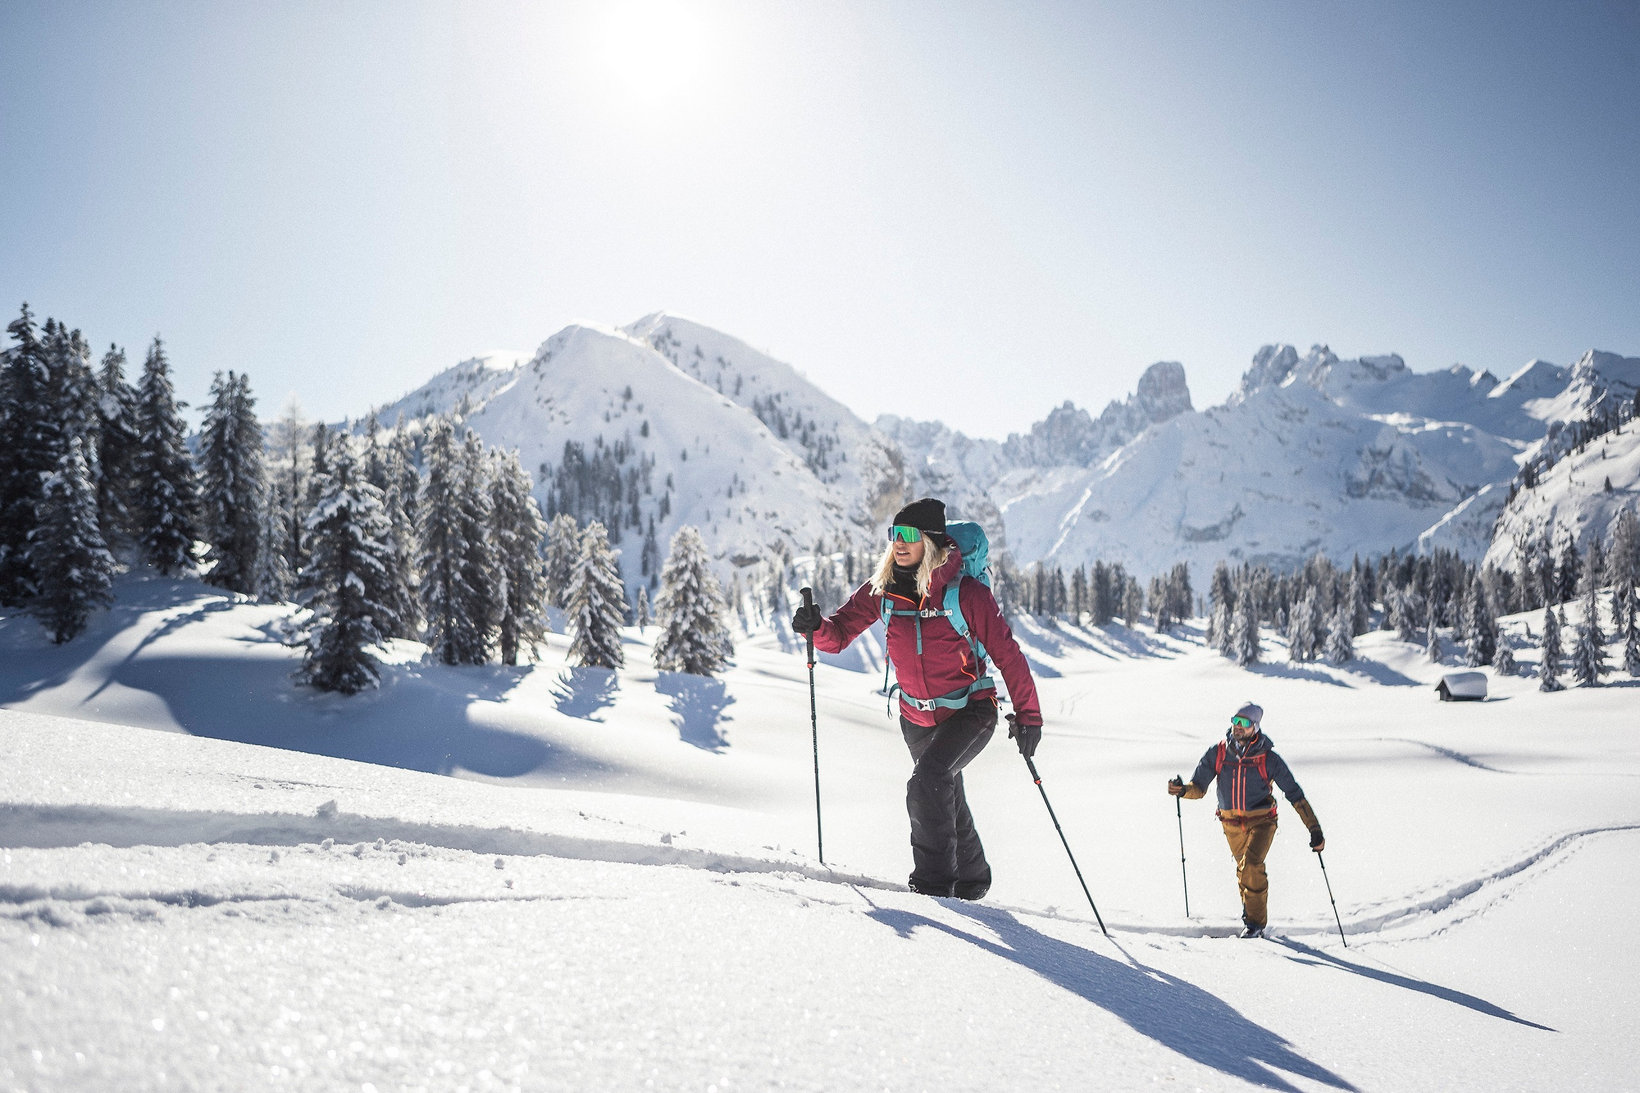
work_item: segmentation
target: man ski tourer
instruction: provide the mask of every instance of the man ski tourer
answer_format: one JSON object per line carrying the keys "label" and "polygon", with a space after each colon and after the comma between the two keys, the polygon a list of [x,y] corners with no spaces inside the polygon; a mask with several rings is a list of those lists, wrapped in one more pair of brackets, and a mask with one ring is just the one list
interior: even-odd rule
{"label": "man ski tourer", "polygon": [[1248,701],[1235,712],[1225,739],[1207,749],[1188,784],[1175,777],[1168,782],[1168,793],[1188,800],[1204,797],[1208,785],[1218,778],[1218,815],[1233,857],[1243,909],[1243,938],[1260,938],[1267,924],[1268,877],[1264,863],[1277,829],[1277,807],[1272,788],[1278,785],[1308,829],[1310,849],[1319,854],[1324,848],[1322,829],[1300,786],[1261,729],[1262,707]]}
{"label": "man ski tourer", "polygon": [[[1025,757],[1032,756],[1040,740],[1042,722],[1036,689],[1028,665],[985,582],[964,571],[964,555],[947,531],[944,502],[925,497],[900,509],[888,531],[889,544],[874,575],[827,619],[814,604],[799,608],[791,623],[796,633],[812,633],[815,649],[839,653],[876,621],[886,622],[886,652],[896,674],[901,729],[915,766],[906,787],[913,865],[908,884],[914,893],[977,900],[987,893],[993,877],[964,794],[962,771],[990,741],[998,720],[997,688],[986,672],[986,656],[994,661],[1007,685],[1014,708],[1009,734]],[[976,559],[984,559],[983,532],[969,524],[978,541],[969,545]]]}

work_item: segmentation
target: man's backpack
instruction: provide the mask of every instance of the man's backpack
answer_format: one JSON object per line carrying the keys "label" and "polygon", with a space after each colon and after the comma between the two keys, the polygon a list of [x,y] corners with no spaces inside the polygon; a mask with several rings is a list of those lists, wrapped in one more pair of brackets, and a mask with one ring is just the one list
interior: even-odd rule
{"label": "man's backpack", "polygon": [[[959,635],[967,641],[975,656],[977,678],[968,686],[950,694],[930,699],[917,699],[901,695],[902,701],[920,710],[965,707],[972,692],[995,688],[994,682],[984,671],[988,656],[983,644],[971,632],[960,606],[960,589],[963,578],[973,578],[990,588],[989,551],[988,539],[982,526],[973,521],[954,521],[946,524],[946,534],[954,543],[962,558],[961,571],[956,579],[946,585],[940,609],[927,608],[921,610],[893,609],[887,596],[882,598],[881,618],[886,632],[891,617],[896,615],[915,618],[917,627],[917,653],[922,653],[921,627],[923,618],[945,617]],[[889,665],[885,656],[885,690],[891,698],[900,686],[888,687]]]}

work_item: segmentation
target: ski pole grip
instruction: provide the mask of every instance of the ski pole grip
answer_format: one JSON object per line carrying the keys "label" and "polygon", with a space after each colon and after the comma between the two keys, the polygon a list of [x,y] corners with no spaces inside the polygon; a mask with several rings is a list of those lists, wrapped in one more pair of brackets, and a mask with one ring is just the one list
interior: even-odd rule
{"label": "ski pole grip", "polygon": [[804,587],[799,590],[803,601],[803,606],[807,607],[814,606],[814,602],[812,588],[808,587]]}

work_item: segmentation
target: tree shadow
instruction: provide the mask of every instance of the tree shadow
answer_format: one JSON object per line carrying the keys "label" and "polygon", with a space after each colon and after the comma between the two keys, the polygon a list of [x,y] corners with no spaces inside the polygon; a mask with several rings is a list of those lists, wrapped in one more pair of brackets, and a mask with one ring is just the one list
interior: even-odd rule
{"label": "tree shadow", "polygon": [[919,927],[941,931],[999,957],[1011,961],[1112,1014],[1140,1034],[1197,1063],[1257,1086],[1297,1093],[1297,1088],[1280,1071],[1338,1089],[1355,1091],[1355,1085],[1299,1054],[1284,1038],[1246,1018],[1224,1001],[1184,980],[1134,962],[1123,963],[1038,932],[1000,909],[965,905],[953,907],[997,936],[996,942],[915,913],[873,906],[868,915],[906,937]]}
{"label": "tree shadow", "polygon": [[1385,970],[1368,967],[1316,949],[1289,938],[1278,937],[1270,939],[1300,954],[1288,958],[1307,966],[1318,967],[1333,967],[1391,985],[1429,995],[1475,1011],[1484,1015],[1505,1020],[1543,1031],[1554,1032],[1558,1030],[1519,1017],[1501,1007],[1469,994]]}
{"label": "tree shadow", "polygon": [[728,694],[724,681],[716,678],[677,672],[662,672],[657,676],[656,691],[671,698],[671,708],[680,739],[689,744],[706,751],[721,752],[730,745],[717,726],[724,718],[724,710],[736,700]]}
{"label": "tree shadow", "polygon": [[[290,660],[191,656],[182,658],[149,658],[119,667],[109,682],[154,695],[166,704],[171,719],[188,734],[445,775],[463,771],[496,778],[515,778],[540,772],[567,774],[607,772],[608,766],[533,736],[473,723],[469,712],[473,702],[500,697],[517,682],[511,675],[526,670],[480,671],[450,687],[442,674],[429,681],[411,669],[383,668],[382,688],[347,697],[328,695],[292,684]],[[188,679],[212,679],[215,685],[188,686]]]}
{"label": "tree shadow", "polygon": [[560,673],[551,690],[558,711],[566,716],[591,721],[602,721],[595,714],[613,705],[617,689],[616,672],[612,669],[589,667],[568,667]]}

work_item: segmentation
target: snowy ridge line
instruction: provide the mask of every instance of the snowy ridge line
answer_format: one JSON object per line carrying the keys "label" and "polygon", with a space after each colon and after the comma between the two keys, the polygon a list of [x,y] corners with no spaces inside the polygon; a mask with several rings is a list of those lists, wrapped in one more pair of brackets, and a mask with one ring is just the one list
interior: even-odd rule
{"label": "snowy ridge line", "polygon": [[1416,917],[1431,916],[1450,909],[1487,887],[1507,879],[1543,862],[1584,837],[1602,834],[1640,831],[1640,822],[1588,828],[1561,835],[1526,857],[1501,869],[1454,887],[1435,897],[1379,915],[1351,920],[1349,932],[1378,932]]}
{"label": "snowy ridge line", "polygon": [[82,805],[38,805],[0,804],[0,848],[62,849],[88,843],[122,847],[233,843],[253,845],[288,846],[325,841],[364,843],[385,839],[485,854],[550,857],[650,866],[676,865],[713,872],[799,874],[813,879],[890,891],[904,888],[866,875],[844,873],[804,861],[784,861],[669,845],[630,842],[506,828],[489,828],[423,823],[325,810],[324,816],[277,813],[244,814]]}

